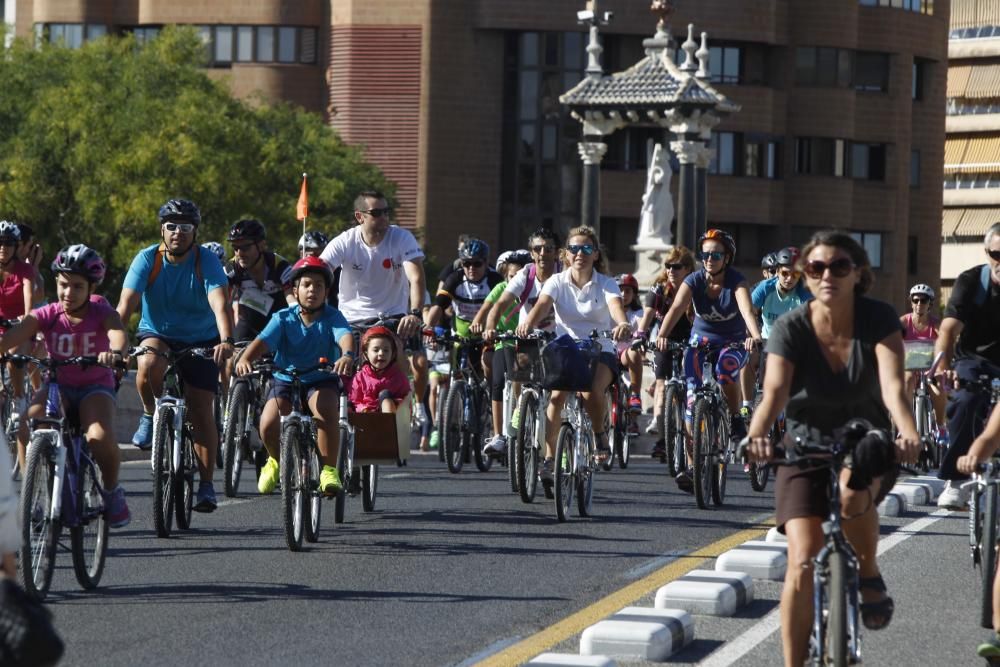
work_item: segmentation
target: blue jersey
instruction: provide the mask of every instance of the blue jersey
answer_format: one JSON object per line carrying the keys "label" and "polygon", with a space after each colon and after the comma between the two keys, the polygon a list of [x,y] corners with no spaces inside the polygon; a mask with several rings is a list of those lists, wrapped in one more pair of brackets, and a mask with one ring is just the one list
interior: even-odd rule
{"label": "blue jersey", "polygon": [[778,289],[778,277],[773,277],[759,283],[755,288],[751,297],[754,308],[761,311],[763,325],[762,330],[762,337],[767,339],[774,324],[781,315],[812,299],[812,295],[800,280],[788,295],[782,295]]}
{"label": "blue jersey", "polygon": [[[207,298],[209,292],[227,287],[228,281],[220,261],[214,253],[195,243],[182,264],[173,264],[164,259],[160,270],[152,284],[147,287],[148,280],[159,246],[157,244],[144,249],[134,258],[122,286],[142,294],[142,314],[138,327],[138,334],[147,334],[182,343],[193,344],[212,340],[219,337],[216,318]],[[200,254],[200,281],[195,270],[196,252]]]}
{"label": "blue jersey", "polygon": [[723,342],[746,337],[746,327],[735,297],[736,287],[745,281],[743,274],[732,268],[727,268],[722,289],[718,297],[712,300],[707,294],[707,277],[704,270],[693,272],[685,278],[684,283],[691,289],[696,317],[692,329],[692,334],[706,337],[711,341]]}
{"label": "blue jersey", "polygon": [[[293,368],[311,368],[319,363],[320,358],[326,358],[331,364],[342,355],[338,342],[343,335],[351,333],[348,322],[339,310],[327,304],[323,312],[308,327],[299,316],[300,306],[296,305],[281,310],[273,315],[257,338],[263,341],[274,355],[276,369]],[[329,373],[317,370],[300,377],[304,384],[310,384],[332,377]],[[289,383],[293,378],[277,369],[274,376]]]}

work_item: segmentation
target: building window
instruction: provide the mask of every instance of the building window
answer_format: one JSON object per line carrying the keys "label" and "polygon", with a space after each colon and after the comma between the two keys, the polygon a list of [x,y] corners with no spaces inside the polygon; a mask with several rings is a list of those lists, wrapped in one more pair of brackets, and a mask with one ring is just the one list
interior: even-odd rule
{"label": "building window", "polygon": [[796,49],[795,72],[795,81],[796,85],[809,86],[851,88],[859,91],[884,92],[888,91],[889,71],[889,54],[862,51],[856,52],[850,50],[827,47],[800,47]]}
{"label": "building window", "polygon": [[915,275],[918,271],[919,260],[918,247],[918,236],[908,236],[907,255],[907,271],[909,275]]}
{"label": "building window", "polygon": [[868,256],[872,267],[877,269],[882,267],[882,260],[883,234],[880,232],[851,232],[850,235],[863,246]]}
{"label": "building window", "polygon": [[233,36],[234,30],[232,26],[216,26],[214,32],[213,40],[214,48],[214,62],[220,64],[230,63],[233,59],[233,48],[234,44]]}
{"label": "building window", "polygon": [[911,188],[919,188],[920,186],[921,164],[920,151],[916,149],[911,149],[909,184]]}
{"label": "building window", "polygon": [[885,181],[885,159],[886,149],[885,144],[850,143],[849,173],[851,178],[864,180]]}
{"label": "building window", "polygon": [[839,139],[821,138],[796,138],[796,173],[805,175],[844,176],[845,142]]}
{"label": "building window", "polygon": [[771,179],[781,178],[781,168],[780,164],[781,150],[781,140],[754,134],[744,135],[743,144],[743,175],[749,177],[757,177]]}
{"label": "building window", "polygon": [[295,39],[297,30],[293,27],[278,27],[278,61],[282,63],[292,63],[296,62],[296,44]]}
{"label": "building window", "polygon": [[270,26],[261,26],[257,28],[257,61],[262,62],[274,62],[275,29]]}
{"label": "building window", "polygon": [[708,168],[708,173],[719,175],[738,175],[736,170],[739,163],[738,152],[742,137],[736,133],[728,132],[713,132],[709,147],[715,152]]}
{"label": "building window", "polygon": [[100,24],[56,23],[36,23],[34,27],[36,40],[59,44],[72,49],[80,48],[85,42],[97,39],[107,34],[107,26]]}
{"label": "building window", "polygon": [[303,64],[316,64],[317,60],[317,29],[313,28],[301,28],[299,33],[300,37],[299,62]]}
{"label": "building window", "polygon": [[[605,138],[608,148],[600,167],[605,170],[624,171],[635,171],[648,169],[649,161],[655,143],[665,144],[669,152],[669,141],[672,137],[665,138],[665,133],[663,128],[630,126],[618,131]],[[551,139],[543,142],[554,150],[556,141],[555,126],[550,126]]]}
{"label": "building window", "polygon": [[934,0],[859,0],[861,6],[891,8],[929,15],[933,15],[934,11]]}
{"label": "building window", "polygon": [[926,76],[926,72],[929,65],[926,61],[915,59],[912,68],[912,73],[911,96],[913,100],[922,100],[924,97],[924,83]]}
{"label": "building window", "polygon": [[866,92],[887,92],[889,83],[889,69],[890,61],[889,54],[873,52],[857,52],[855,56],[854,85],[855,90]]}
{"label": "building window", "polygon": [[[984,16],[981,22],[977,21],[982,24],[971,27],[955,29],[950,32],[949,39],[977,39],[990,38],[996,36],[1000,37],[1000,27],[987,22],[993,20]],[[984,3],[983,8],[983,13],[985,14],[989,5]]]}
{"label": "building window", "polygon": [[237,30],[236,55],[236,60],[240,62],[249,62],[253,60],[253,26],[239,26]]}
{"label": "building window", "polygon": [[137,43],[142,44],[157,37],[161,29],[159,26],[141,26],[130,29],[135,37]]}

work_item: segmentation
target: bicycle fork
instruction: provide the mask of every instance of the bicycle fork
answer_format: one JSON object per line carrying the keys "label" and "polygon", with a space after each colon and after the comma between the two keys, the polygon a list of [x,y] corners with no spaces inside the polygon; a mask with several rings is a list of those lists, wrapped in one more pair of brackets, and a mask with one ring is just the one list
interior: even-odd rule
{"label": "bicycle fork", "polygon": [[66,449],[63,445],[62,433],[56,429],[38,429],[33,432],[49,437],[55,444],[55,451],[50,453],[54,461],[54,468],[50,512],[49,518],[54,522],[61,517],[63,494],[67,460]]}
{"label": "bicycle fork", "polygon": [[[824,522],[823,529],[828,541],[814,559],[814,592],[813,596],[814,618],[812,638],[814,656],[824,656],[826,649],[825,642],[828,623],[824,613],[824,594],[828,602],[835,595],[845,595],[847,604],[846,619],[847,644],[850,655],[849,664],[861,663],[861,654],[859,626],[859,566],[854,550],[839,531],[839,527],[833,527],[830,522]],[[829,567],[829,557],[835,550],[844,556],[845,578],[846,590],[836,591],[830,589],[831,574]],[[832,531],[838,531],[832,537]]]}

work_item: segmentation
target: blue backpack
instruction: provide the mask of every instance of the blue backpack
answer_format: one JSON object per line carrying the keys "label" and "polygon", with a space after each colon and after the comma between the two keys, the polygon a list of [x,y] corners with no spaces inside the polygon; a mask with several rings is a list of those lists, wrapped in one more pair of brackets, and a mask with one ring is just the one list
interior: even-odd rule
{"label": "blue backpack", "polygon": [[990,292],[991,274],[989,263],[981,266],[980,279],[976,294],[975,302],[977,306],[981,306],[985,304]]}

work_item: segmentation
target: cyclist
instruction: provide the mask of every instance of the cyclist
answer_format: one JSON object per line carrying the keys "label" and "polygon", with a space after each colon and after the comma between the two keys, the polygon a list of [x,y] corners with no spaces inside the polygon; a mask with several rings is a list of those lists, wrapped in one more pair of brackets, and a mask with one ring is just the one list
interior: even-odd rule
{"label": "cyclist", "polygon": [[[768,432],[780,411],[785,409],[789,435],[813,438],[817,433],[830,438],[838,427],[855,418],[867,419],[875,428],[888,430],[894,422],[901,433],[896,445],[898,459],[912,463],[920,449],[914,420],[904,393],[902,336],[898,318],[892,306],[864,296],[874,279],[866,252],[848,233],[834,230],[816,233],[803,250],[803,269],[815,298],[779,319],[770,333],[763,397],[749,428],[750,456],[766,462],[774,455]],[[829,512],[826,469],[779,467],[775,484],[777,526],[788,538],[788,565],[781,600],[782,636],[786,666],[804,664],[813,616],[813,560],[825,543],[822,525]],[[853,470],[845,470],[841,480],[843,507],[843,530],[858,557],[860,573],[861,613],[865,626],[873,631],[888,626],[894,610],[875,559],[879,535],[877,505],[893,484],[897,472],[893,452],[855,449]]]}
{"label": "cyclist", "polygon": [[[280,454],[279,445],[281,416],[291,412],[293,396],[292,378],[284,369],[313,367],[323,358],[333,361],[333,372],[342,375],[351,375],[355,355],[353,335],[346,320],[340,312],[326,303],[327,293],[332,283],[332,271],[322,259],[307,256],[295,262],[289,277],[296,304],[276,312],[236,363],[236,374],[243,376],[253,372],[252,363],[268,352],[274,353],[274,377],[260,421],[260,434],[269,455],[258,480],[258,489],[261,494],[270,494],[278,483]],[[321,370],[314,370],[301,377],[304,404],[308,405],[313,415],[317,433],[317,444],[323,464],[320,479],[320,489],[327,494],[335,493],[343,487],[336,466],[339,449],[339,378]]]}
{"label": "cyclist", "polygon": [[774,277],[777,273],[778,265],[776,253],[770,252],[762,257],[761,264],[762,277],[765,281]]}
{"label": "cyclist", "polygon": [[[980,375],[1000,378],[1000,222],[996,222],[986,232],[984,240],[987,263],[964,271],[957,278],[942,320],[934,354],[944,353],[938,368],[940,373],[950,379],[959,378],[966,381],[977,381]],[[967,502],[969,490],[961,490],[961,482],[967,477],[956,470],[955,462],[967,452],[986,415],[988,397],[972,388],[961,387],[951,394],[947,409],[950,445],[943,458],[938,477],[949,482],[937,501],[939,507],[962,509]]]}
{"label": "cyclist", "polygon": [[[65,359],[77,356],[96,356],[102,365],[124,360],[127,337],[118,314],[104,299],[94,293],[107,273],[104,261],[95,250],[78,243],[59,250],[50,268],[56,277],[57,301],[33,310],[0,338],[0,351],[6,351],[34,338],[40,332],[48,353],[53,359]],[[118,481],[120,461],[114,426],[116,385],[112,370],[99,366],[67,366],[59,369],[58,380],[67,412],[78,411],[81,428],[110,493],[107,515],[110,527],[119,528],[129,524],[130,514],[124,491]],[[21,419],[18,435],[18,457],[23,471],[25,451],[29,436],[28,420],[44,417],[48,393],[41,391],[35,395],[27,413],[28,419]]]}
{"label": "cyclist", "polygon": [[[658,349],[668,349],[667,340],[676,324],[684,315],[690,305],[694,304],[695,318],[689,344],[709,344],[711,354],[719,353],[713,369],[722,388],[730,412],[731,434],[734,440],[740,440],[746,435],[746,425],[740,412],[738,376],[747,359],[747,351],[759,343],[761,338],[745,278],[742,273],[731,267],[736,253],[735,241],[727,232],[710,228],[697,241],[704,269],[687,276],[679,289],[673,303],[660,328],[657,338]],[[693,419],[691,413],[695,396],[694,388],[702,383],[702,351],[691,347],[685,354],[684,365],[688,388],[687,420]],[[676,477],[678,487],[687,492],[693,492],[693,482],[690,470],[682,470]],[[726,346],[745,341],[744,349],[733,349]]]}
{"label": "cyclist", "polygon": [[[327,245],[320,256],[333,269],[342,268],[339,296],[339,309],[350,324],[359,328],[385,314],[393,319],[399,318],[396,331],[409,355],[414,387],[417,396],[423,396],[427,386],[428,363],[422,344],[421,330],[425,295],[424,254],[412,233],[398,226],[390,224],[391,209],[382,193],[375,191],[364,191],[354,201],[356,226],[340,234]],[[429,419],[420,401],[417,405],[417,418],[422,423]],[[405,368],[402,356],[397,362]]]}
{"label": "cyclist", "polygon": [[376,326],[366,330],[360,342],[363,363],[352,379],[350,390],[350,400],[357,412],[379,412],[396,413],[399,404],[410,394],[410,384],[405,374],[396,362],[396,357],[401,346],[395,334],[385,326]]}
{"label": "cyclist", "polygon": [[329,238],[322,231],[312,230],[304,233],[299,239],[297,249],[298,247],[299,259],[308,256],[319,257],[322,252],[329,243]]}
{"label": "cyclist", "polygon": [[[542,286],[540,296],[528,315],[518,325],[517,334],[525,337],[554,309],[556,320],[556,333],[583,340],[588,339],[592,330],[601,330],[613,323],[612,336],[615,342],[631,338],[632,331],[622,304],[621,294],[614,279],[604,274],[605,260],[596,232],[586,225],[570,229],[563,257],[566,269],[551,276]],[[607,407],[605,393],[619,370],[612,342],[601,340],[601,351],[589,392],[584,392],[584,406],[594,426],[598,457],[605,460],[611,455],[607,430],[596,431],[605,426]],[[561,411],[570,392],[553,390],[546,411],[546,453],[540,475],[544,485],[551,486],[556,442]]]}
{"label": "cyclist", "polygon": [[[21,234],[18,224],[0,219],[0,318],[16,320],[22,317],[31,310],[34,300],[34,285],[37,272],[31,265],[18,259],[16,252],[21,240]],[[24,369],[11,364],[9,371],[14,395],[15,414],[23,414],[25,405],[24,386]],[[26,353],[30,350],[30,341],[25,341],[18,351]]]}
{"label": "cyclist", "polygon": [[[917,284],[910,288],[909,295],[912,311],[903,315],[900,320],[904,330],[904,341],[920,341],[932,343],[937,339],[940,321],[930,313],[935,300],[935,291],[927,284]],[[935,383],[927,383],[938,426],[938,433],[934,434],[940,443],[948,443],[945,410],[946,398]],[[906,371],[905,375],[907,394],[912,398],[915,393],[919,377],[919,371]]]}
{"label": "cyclist", "polygon": [[[634,415],[642,414],[642,402],[640,396],[643,371],[643,352],[631,348],[631,341],[624,341],[617,344],[616,350],[620,364],[628,370],[631,392],[628,398],[628,408]],[[637,331],[643,315],[643,308],[640,304],[638,296],[638,282],[632,274],[625,273],[617,276],[617,283],[622,295],[623,305],[630,325],[633,331]],[[633,419],[630,425],[634,433],[638,432],[638,426],[637,421]]]}
{"label": "cyclist", "polygon": [[[496,344],[493,351],[492,366],[487,368],[484,362],[484,370],[492,372],[491,391],[492,413],[494,435],[486,444],[483,451],[487,454],[505,452],[508,444],[503,421],[503,393],[506,382],[506,359],[502,348],[513,343],[508,341]],[[505,278],[490,291],[470,327],[473,331],[483,333],[485,339],[485,321],[505,291],[509,282],[532,260],[527,249],[503,252],[497,259],[497,272]],[[519,305],[516,301],[509,304],[496,320],[495,327],[489,331],[498,333],[512,332],[517,328]]]}
{"label": "cyclist", "polygon": [[[117,310],[123,322],[127,322],[140,305],[142,312],[137,331],[138,342],[161,352],[176,351],[194,347],[213,347],[213,358],[189,356],[180,361],[178,367],[184,382],[188,417],[193,428],[195,452],[198,460],[200,482],[193,510],[212,513],[217,505],[212,478],[218,447],[218,434],[213,411],[214,399],[218,389],[219,368],[232,353],[234,341],[231,310],[228,306],[226,274],[216,255],[197,244],[197,230],[202,218],[198,207],[188,200],[170,199],[158,210],[161,242],[143,249],[133,260],[125,278]],[[139,357],[136,386],[145,409],[131,442],[141,449],[149,449],[152,439],[152,418],[155,407],[155,397],[161,390],[167,363],[162,357],[150,354]]]}
{"label": "cyclist", "polygon": [[[664,270],[655,278],[654,283],[645,298],[643,316],[638,325],[637,335],[642,338],[648,338],[653,332],[654,325],[658,331],[664,317],[673,303],[678,290],[686,277],[695,270],[694,258],[690,250],[683,246],[676,246],[669,251],[664,260]],[[665,382],[671,374],[671,358],[669,353],[656,349],[653,357],[655,382],[654,399],[654,417],[646,430],[647,434],[656,434],[665,388]],[[684,317],[680,318],[670,334],[669,340],[680,343],[686,342],[690,336],[694,312],[689,306]],[[662,458],[666,453],[664,434],[660,434],[652,452],[653,458]]]}
{"label": "cyclist", "polygon": [[[993,409],[986,426],[983,431],[972,444],[967,455],[960,457],[956,464],[958,471],[964,474],[974,474],[979,464],[988,462],[1000,447],[1000,404],[996,404]],[[993,625],[995,633],[991,639],[979,645],[977,652],[980,657],[993,661],[1000,658],[1000,576],[995,576],[993,584]]]}
{"label": "cyclist", "polygon": [[234,259],[224,266],[231,290],[231,296],[236,312],[236,321],[234,337],[238,342],[252,340],[264,327],[274,313],[295,303],[290,284],[291,265],[282,257],[267,249],[265,226],[256,219],[243,219],[232,225],[227,237],[234,253]]}

